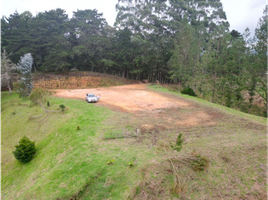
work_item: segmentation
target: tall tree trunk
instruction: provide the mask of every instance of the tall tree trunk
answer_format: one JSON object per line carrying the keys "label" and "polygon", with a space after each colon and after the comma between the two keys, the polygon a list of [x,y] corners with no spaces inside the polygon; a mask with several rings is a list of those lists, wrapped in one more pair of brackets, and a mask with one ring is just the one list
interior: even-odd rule
{"label": "tall tree trunk", "polygon": [[268,90],[265,94],[265,98],[266,97],[265,99],[266,103],[265,101],[266,107],[266,114],[268,114]]}
{"label": "tall tree trunk", "polygon": [[7,81],[7,85],[9,90],[9,93],[11,96],[12,92],[9,81]]}

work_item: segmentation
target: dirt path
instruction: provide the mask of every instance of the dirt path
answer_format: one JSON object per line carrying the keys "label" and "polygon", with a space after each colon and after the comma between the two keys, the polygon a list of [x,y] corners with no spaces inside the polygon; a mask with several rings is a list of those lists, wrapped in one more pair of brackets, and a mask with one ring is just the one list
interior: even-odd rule
{"label": "dirt path", "polygon": [[62,90],[64,89],[55,90],[56,92],[55,96],[60,97],[68,98],[72,98],[84,100],[86,93],[93,93],[102,96],[100,100],[97,104],[107,107],[116,109],[120,111],[134,113],[138,115],[148,116],[146,117],[160,118],[164,120],[169,123],[180,125],[185,125],[214,124],[215,122],[215,114],[208,110],[200,109],[199,106],[186,100],[185,99],[169,95],[165,96],[147,89],[145,84],[138,84],[134,85],[126,85],[122,86],[88,89]]}

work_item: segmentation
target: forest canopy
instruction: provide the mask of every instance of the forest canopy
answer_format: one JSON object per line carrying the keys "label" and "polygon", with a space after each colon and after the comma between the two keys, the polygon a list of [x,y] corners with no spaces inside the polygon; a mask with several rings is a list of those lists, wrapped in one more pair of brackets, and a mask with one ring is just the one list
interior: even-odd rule
{"label": "forest canopy", "polygon": [[249,111],[254,95],[259,94],[267,106],[267,77],[266,73],[267,53],[267,16],[265,7],[263,16],[259,21],[254,36],[250,38],[250,30],[246,29],[243,34],[235,30],[230,31],[228,22],[220,0],[203,0],[199,1],[185,0],[119,0],[116,5],[117,15],[116,21],[113,27],[108,25],[102,14],[95,9],[77,10],[70,19],[64,10],[59,8],[54,10],[41,12],[34,16],[28,11],[21,13],[16,12],[7,17],[3,16],[1,20],[1,53],[5,49],[13,63],[18,63],[21,56],[30,52],[34,59],[33,71],[52,72],[75,70],[106,73],[138,80],[147,79],[152,82],[157,80],[162,83],[174,83],[184,87],[189,86],[194,89],[198,96],[229,107],[241,107],[244,102],[243,97],[243,92],[249,92]]}

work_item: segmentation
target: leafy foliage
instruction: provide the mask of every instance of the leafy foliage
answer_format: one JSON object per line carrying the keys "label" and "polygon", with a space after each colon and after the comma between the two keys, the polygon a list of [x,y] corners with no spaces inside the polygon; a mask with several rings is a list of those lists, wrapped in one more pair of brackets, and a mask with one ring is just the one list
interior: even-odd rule
{"label": "leafy foliage", "polygon": [[197,96],[193,90],[193,89],[189,87],[185,87],[181,92],[183,94],[188,94],[188,95],[196,97]]}
{"label": "leafy foliage", "polygon": [[[250,99],[249,109],[243,109],[250,113],[254,103],[253,99],[257,95],[261,97],[267,108],[267,77],[266,72],[267,22],[266,7],[256,29],[254,38],[250,38],[250,32],[247,28],[243,35],[236,30],[230,31],[228,22],[220,0],[200,0],[196,1],[186,0],[169,0],[161,1],[149,0],[145,1],[139,0],[123,0],[116,3],[117,17],[114,27],[109,26],[101,13],[94,9],[77,10],[70,19],[63,9],[57,9],[38,13],[35,17],[29,12],[20,13],[16,12],[8,17],[1,17],[1,31],[2,53],[4,48],[9,53],[13,52],[9,59],[16,64],[21,56],[30,51],[34,58],[33,67],[34,71],[52,72],[67,71],[74,69],[113,74],[121,77],[139,80],[146,80],[150,82],[173,83],[183,87],[187,85],[192,88],[198,96],[219,104],[240,109],[247,100],[243,98],[243,93],[249,93]],[[16,84],[18,90],[27,90],[26,84]],[[78,83],[75,87],[82,87]]]}
{"label": "leafy foliage", "polygon": [[33,158],[36,152],[35,142],[30,141],[30,139],[25,136],[19,141],[19,145],[16,145],[16,150],[12,152],[17,160],[20,162],[25,163],[30,162]]}
{"label": "leafy foliage", "polygon": [[30,101],[31,101],[36,104],[43,105],[47,102],[47,107],[51,106],[50,105],[49,101],[47,101],[48,98],[51,94],[51,92],[46,89],[40,88],[35,89],[31,94],[30,97]]}
{"label": "leafy foliage", "polygon": [[62,104],[58,106],[60,107],[58,108],[60,108],[62,112],[64,112],[66,107],[64,107],[66,106]]}

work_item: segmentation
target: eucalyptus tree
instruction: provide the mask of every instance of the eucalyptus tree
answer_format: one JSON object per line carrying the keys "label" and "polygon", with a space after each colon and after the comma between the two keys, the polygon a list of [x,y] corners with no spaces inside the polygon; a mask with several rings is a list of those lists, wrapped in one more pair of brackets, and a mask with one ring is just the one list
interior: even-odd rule
{"label": "eucalyptus tree", "polygon": [[[171,56],[171,50],[175,48],[174,41],[175,37],[178,35],[183,19],[186,19],[191,26],[203,37],[197,36],[203,41],[198,43],[200,47],[204,45],[204,41],[208,40],[208,34],[214,31],[217,26],[225,27],[225,31],[228,31],[229,24],[226,19],[226,16],[221,3],[220,0],[199,0],[197,1],[187,0],[118,0],[116,7],[118,13],[115,24],[117,28],[127,27],[134,34],[141,34],[145,39],[151,43],[151,49],[153,52],[151,62],[152,67],[153,65],[152,71],[154,71],[154,77],[158,79],[160,71],[169,71],[167,64]],[[175,42],[178,42],[178,37]]]}
{"label": "eucalyptus tree", "polygon": [[266,116],[267,114],[267,78],[268,74],[267,69],[267,47],[268,43],[267,38],[267,29],[268,23],[267,25],[268,15],[268,7],[267,4],[264,10],[263,15],[259,20],[257,27],[255,30],[255,36],[256,42],[254,48],[254,49],[256,53],[255,63],[256,73],[256,83],[257,81],[256,91],[264,100],[266,107]]}
{"label": "eucalyptus tree", "polygon": [[[165,46],[168,41],[165,35],[165,26],[159,17],[162,11],[167,6],[163,3],[150,1],[119,1],[116,7],[118,12],[117,18],[115,24],[117,28],[121,29],[126,26],[133,34],[133,37],[139,36],[149,42],[150,45],[146,45],[146,49],[141,49],[140,47],[140,52],[135,53],[146,55],[146,59],[150,59],[150,69],[151,75],[147,78],[154,79],[159,79],[161,71],[163,66],[167,64],[162,62],[166,59],[164,57],[168,54],[163,47]],[[136,59],[136,63],[140,63],[141,56],[139,59]],[[140,70],[135,72],[141,72]]]}

